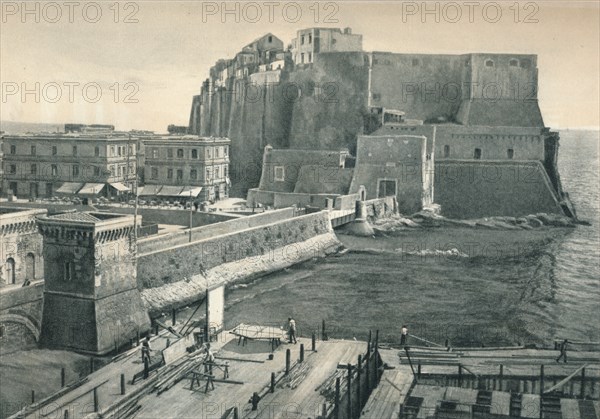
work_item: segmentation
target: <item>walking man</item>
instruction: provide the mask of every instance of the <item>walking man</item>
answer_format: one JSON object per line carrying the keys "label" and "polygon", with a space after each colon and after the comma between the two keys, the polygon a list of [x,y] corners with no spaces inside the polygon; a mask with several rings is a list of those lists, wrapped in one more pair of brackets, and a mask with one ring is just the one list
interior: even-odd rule
{"label": "walking man", "polygon": [[562,357],[564,359],[564,363],[567,363],[567,349],[568,343],[569,343],[567,339],[564,339],[560,346],[560,354],[556,361],[558,363]]}
{"label": "walking man", "polygon": [[401,329],[401,339],[400,344],[403,346],[407,344],[408,332],[408,330],[407,325],[403,325]]}
{"label": "walking man", "polygon": [[288,317],[288,325],[289,343],[293,343],[295,344],[297,343],[296,336],[296,325],[295,320],[290,317],[289,319]]}

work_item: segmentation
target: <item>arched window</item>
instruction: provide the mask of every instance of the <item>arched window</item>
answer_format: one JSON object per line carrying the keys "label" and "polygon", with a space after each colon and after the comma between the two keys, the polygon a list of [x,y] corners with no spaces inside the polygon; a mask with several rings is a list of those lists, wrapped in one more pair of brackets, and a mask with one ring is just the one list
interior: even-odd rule
{"label": "arched window", "polygon": [[485,66],[488,67],[494,67],[494,61],[490,59],[487,59],[485,62]]}
{"label": "arched window", "polygon": [[481,157],[482,153],[480,148],[475,148],[474,151],[474,159],[478,159],[477,160],[481,159]]}
{"label": "arched window", "polygon": [[519,66],[519,62],[518,60],[513,58],[509,60],[509,66],[512,67],[517,67]]}
{"label": "arched window", "polygon": [[6,262],[7,283],[10,284],[15,284],[16,282],[15,264],[15,260],[12,258],[8,258]]}
{"label": "arched window", "polygon": [[507,149],[507,158],[509,159],[513,159],[514,155],[514,149],[510,148],[511,149]]}

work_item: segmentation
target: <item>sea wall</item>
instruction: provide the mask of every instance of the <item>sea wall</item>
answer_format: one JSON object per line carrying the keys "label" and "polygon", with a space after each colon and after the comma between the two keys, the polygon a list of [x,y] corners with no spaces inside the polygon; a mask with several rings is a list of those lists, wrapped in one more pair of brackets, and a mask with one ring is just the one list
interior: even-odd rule
{"label": "sea wall", "polygon": [[221,283],[225,284],[245,280],[292,265],[296,263],[333,252],[339,245],[330,223],[327,212],[321,212],[280,220],[269,224],[233,231],[226,234],[164,249],[142,255],[138,259],[138,286],[145,304],[151,315],[156,315],[168,309],[189,304],[198,299],[208,286]]}
{"label": "sea wall", "polygon": [[536,213],[563,214],[550,180],[541,162],[537,161],[524,162],[457,160],[436,161],[435,168],[435,192],[434,201],[441,206],[441,215],[450,218],[464,219],[497,216],[512,216],[517,217]]}
{"label": "sea wall", "polygon": [[[191,241],[194,242],[242,230],[261,226],[288,219],[295,215],[295,211],[292,207],[279,210],[269,211],[245,217],[240,217],[228,220],[221,223],[193,228]],[[186,244],[190,243],[189,230],[185,231],[181,231],[166,235],[153,236],[138,240],[137,254],[141,256],[162,251],[178,245]]]}
{"label": "sea wall", "polygon": [[39,280],[26,287],[13,287],[0,289],[0,354],[4,354],[15,351],[35,347],[40,335],[41,322],[42,320],[44,281]]}

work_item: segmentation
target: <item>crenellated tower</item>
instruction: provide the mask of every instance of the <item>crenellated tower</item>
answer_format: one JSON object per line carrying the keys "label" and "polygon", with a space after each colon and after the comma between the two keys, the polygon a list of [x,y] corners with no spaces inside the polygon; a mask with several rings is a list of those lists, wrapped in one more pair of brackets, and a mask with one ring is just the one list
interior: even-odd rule
{"label": "crenellated tower", "polygon": [[41,338],[41,344],[97,354],[105,354],[125,344],[138,332],[143,333],[150,329],[150,320],[144,306],[136,285],[136,245],[133,239],[134,216],[95,212],[73,212],[38,218],[38,225],[44,241],[45,294]]}

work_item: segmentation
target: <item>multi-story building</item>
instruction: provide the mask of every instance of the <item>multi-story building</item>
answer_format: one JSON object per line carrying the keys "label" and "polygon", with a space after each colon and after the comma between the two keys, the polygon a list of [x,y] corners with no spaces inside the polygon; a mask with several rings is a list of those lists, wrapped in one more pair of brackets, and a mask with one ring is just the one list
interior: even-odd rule
{"label": "multi-story building", "polygon": [[3,148],[4,156],[4,164],[3,189],[4,193],[22,198],[51,197],[57,194],[77,194],[85,197],[98,196],[115,196],[128,191],[136,176],[138,141],[129,135],[116,133],[98,134],[55,134],[15,135],[4,136]]}
{"label": "multi-story building", "polygon": [[156,137],[144,140],[145,150],[145,161],[144,172],[145,186],[140,195],[155,196],[166,198],[181,197],[182,199],[189,198],[191,193],[198,201],[214,201],[228,197],[230,183],[229,178],[229,152],[230,140],[226,138],[208,138],[189,135],[184,136],[172,136]]}
{"label": "multi-story building", "polygon": [[351,52],[362,51],[362,35],[356,34],[352,34],[351,28],[344,28],[343,31],[338,28],[310,28],[297,31],[297,37],[292,40],[292,49],[291,49],[293,60],[296,65],[307,64],[314,62],[315,54],[330,52]]}
{"label": "multi-story building", "polygon": [[4,195],[3,194],[3,183],[1,180],[4,179],[3,162],[3,136],[4,132],[0,131],[0,196]]}

